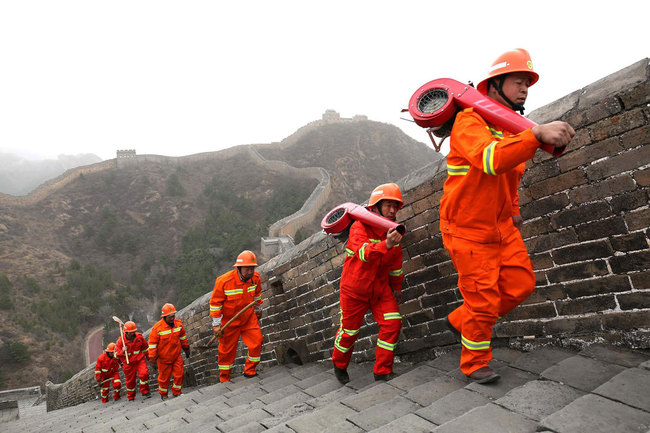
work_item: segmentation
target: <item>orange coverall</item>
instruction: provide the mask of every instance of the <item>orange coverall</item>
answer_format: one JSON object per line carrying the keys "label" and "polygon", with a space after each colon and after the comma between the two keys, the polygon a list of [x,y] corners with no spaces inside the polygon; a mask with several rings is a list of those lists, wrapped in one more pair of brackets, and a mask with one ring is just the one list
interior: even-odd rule
{"label": "orange coverall", "polygon": [[519,214],[517,187],[525,167],[525,161],[532,158],[540,145],[530,129],[514,136],[488,124],[469,107],[458,114],[451,133],[451,148],[447,157],[448,177],[444,185],[440,208],[440,227],[444,244],[458,273],[458,286],[464,300],[462,305],[449,314],[449,321],[461,334],[461,371],[467,375],[488,364],[492,357],[491,342],[492,328],[498,318],[502,317],[526,299],[535,288],[535,279],[531,262],[519,231],[513,224],[512,217]]}
{"label": "orange coverall", "polygon": [[336,334],[332,359],[334,365],[341,369],[346,369],[351,359],[353,348],[366,313],[370,309],[379,329],[376,351],[376,359],[373,370],[377,376],[392,373],[394,351],[401,328],[401,315],[392,291],[400,291],[403,278],[402,265],[402,249],[398,244],[389,250],[386,245],[386,233],[356,220],[351,226],[340,283],[341,324]]}
{"label": "orange coverall", "polygon": [[174,319],[174,325],[170,327],[163,318],[155,324],[150,332],[149,339],[148,353],[149,359],[154,359],[157,355],[158,379],[158,390],[160,395],[164,397],[168,397],[168,388],[170,381],[170,377],[173,376],[172,394],[176,396],[182,394],[181,389],[184,378],[184,366],[181,354],[181,348],[189,348],[189,344],[184,327],[181,320],[177,318]]}
{"label": "orange coverall", "polygon": [[245,363],[244,374],[256,375],[256,367],[260,361],[263,338],[258,320],[253,308],[261,306],[263,302],[261,296],[261,281],[259,273],[255,272],[252,278],[246,282],[242,281],[236,268],[216,278],[213,290],[209,303],[211,317],[215,318],[222,317],[222,326],[249,303],[256,301],[254,307],[250,308],[229,325],[219,339],[218,354],[218,366],[220,373],[220,382],[226,382],[230,380],[230,375],[236,355],[238,341],[240,336],[248,349],[248,355]]}
{"label": "orange coverall", "polygon": [[141,333],[136,333],[133,341],[129,341],[124,335],[124,341],[126,344],[126,351],[129,361],[127,364],[122,341],[122,337],[118,338],[116,342],[115,354],[122,365],[126,381],[127,400],[134,400],[136,393],[136,374],[139,378],[140,394],[144,395],[149,393],[149,376],[147,364],[148,356],[148,344]]}
{"label": "orange coverall", "polygon": [[97,358],[94,372],[95,374],[96,380],[100,381],[101,396],[103,404],[109,402],[108,395],[111,382],[114,389],[114,400],[118,401],[120,397],[121,381],[119,374],[119,362],[115,357],[109,358],[105,351]]}

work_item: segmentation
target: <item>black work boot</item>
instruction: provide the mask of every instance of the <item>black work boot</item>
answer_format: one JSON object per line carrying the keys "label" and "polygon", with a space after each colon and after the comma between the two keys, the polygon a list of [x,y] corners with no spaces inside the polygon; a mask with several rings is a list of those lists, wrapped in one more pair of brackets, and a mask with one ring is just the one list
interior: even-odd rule
{"label": "black work boot", "polygon": [[486,384],[491,383],[498,380],[501,376],[495,371],[487,366],[482,367],[468,375],[467,377],[477,383],[482,384]]}
{"label": "black work boot", "polygon": [[452,333],[454,336],[457,342],[461,342],[461,333],[453,326],[449,320],[448,316],[446,316],[444,320],[447,327]]}
{"label": "black work boot", "polygon": [[344,385],[350,381],[349,376],[346,369],[341,369],[335,366],[334,367],[334,372],[335,376],[340,383]]}
{"label": "black work boot", "polygon": [[397,377],[398,375],[397,373],[393,372],[391,372],[391,373],[380,375],[373,373],[374,375],[375,381],[388,381],[393,379]]}

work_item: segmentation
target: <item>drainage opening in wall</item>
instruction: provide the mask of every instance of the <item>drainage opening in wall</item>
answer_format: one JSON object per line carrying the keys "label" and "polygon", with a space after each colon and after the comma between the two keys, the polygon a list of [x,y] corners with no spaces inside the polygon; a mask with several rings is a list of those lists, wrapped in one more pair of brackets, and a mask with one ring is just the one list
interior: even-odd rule
{"label": "drainage opening in wall", "polygon": [[283,294],[284,292],[282,281],[282,280],[278,278],[279,279],[274,279],[270,281],[271,290],[273,296]]}
{"label": "drainage opening in wall", "polygon": [[274,350],[276,358],[279,364],[291,364],[289,363],[300,365],[310,362],[310,358],[306,343],[304,340],[292,340],[277,345]]}
{"label": "drainage opening in wall", "polygon": [[290,348],[287,350],[286,357],[288,362],[293,363],[299,365],[303,365],[303,363],[299,355],[294,349]]}

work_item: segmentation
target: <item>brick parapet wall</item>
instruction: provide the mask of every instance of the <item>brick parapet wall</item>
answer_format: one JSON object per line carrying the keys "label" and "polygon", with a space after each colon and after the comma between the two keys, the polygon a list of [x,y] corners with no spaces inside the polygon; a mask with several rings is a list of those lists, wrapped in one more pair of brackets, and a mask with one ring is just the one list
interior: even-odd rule
{"label": "brick parapet wall", "polygon": [[[538,287],[530,298],[497,323],[494,329],[495,343],[503,342],[513,345],[538,344],[583,345],[597,341],[637,348],[650,348],[650,211],[648,205],[650,178],[650,87],[648,58],[531,114],[531,118],[539,123],[557,119],[567,119],[578,133],[566,153],[559,158],[552,158],[539,151],[529,164],[519,192],[522,215],[525,220],[522,233],[534,264]],[[264,310],[262,364],[267,366],[299,358],[303,361],[325,361],[331,356],[334,335],[339,324],[338,288],[344,256],[344,242],[318,232],[287,252],[273,258],[258,268],[263,280]],[[404,253],[404,302],[400,307],[404,325],[395,353],[403,357],[417,356],[421,352],[444,350],[454,343],[452,335],[445,331],[443,318],[462,302],[456,286],[457,275],[441,240],[438,207],[446,174],[444,161],[438,161],[397,182],[404,191],[405,205],[397,216],[409,229],[402,242]],[[209,292],[178,313],[186,325],[191,345],[206,344],[211,335],[208,305]],[[201,384],[217,381],[216,348],[202,352],[195,350],[187,365],[189,380]],[[374,359],[377,325],[368,314],[355,346],[354,360]],[[240,349],[235,374],[241,371],[245,359]]]}

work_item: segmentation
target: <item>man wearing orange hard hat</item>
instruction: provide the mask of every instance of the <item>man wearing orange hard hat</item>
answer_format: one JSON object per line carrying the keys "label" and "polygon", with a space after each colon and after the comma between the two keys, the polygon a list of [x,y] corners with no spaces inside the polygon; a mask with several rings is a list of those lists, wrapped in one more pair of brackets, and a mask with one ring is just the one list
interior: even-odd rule
{"label": "man wearing orange hard hat", "polygon": [[[355,343],[366,313],[370,309],[379,328],[373,372],[376,381],[388,381],[397,375],[393,371],[394,352],[401,328],[401,317],[398,305],[402,300],[401,288],[403,279],[402,264],[402,250],[399,244],[403,236],[393,227],[386,232],[357,220],[350,227],[349,237],[346,246],[346,254],[340,281],[340,293],[341,323],[335,337],[332,359],[335,376],[341,384],[349,382],[348,368]],[[388,183],[375,187],[370,196],[368,206],[369,210],[395,222],[397,212],[403,205],[402,193],[396,183]]]}
{"label": "man wearing orange hard hat", "polygon": [[149,374],[147,365],[148,357],[148,343],[142,335],[143,334],[137,332],[137,327],[134,321],[127,321],[124,325],[124,336],[117,339],[115,349],[115,355],[121,363],[126,382],[127,397],[128,401],[134,401],[136,393],[136,378],[139,378],[140,392],[145,399],[151,397],[149,386]]}
{"label": "man wearing orange hard hat", "polygon": [[[245,250],[239,254],[234,265],[234,269],[220,276],[216,280],[209,303],[210,314],[214,335],[219,337],[218,356],[217,362],[219,370],[219,382],[229,382],[236,354],[238,341],[240,337],[249,350],[244,367],[244,376],[248,378],[257,376],[256,367],[260,361],[263,338],[260,327],[259,320],[262,316],[261,278],[259,274],[255,269],[257,262],[255,254],[251,251]],[[251,303],[254,307],[246,309],[223,330],[223,326]]]}
{"label": "man wearing orange hard hat", "polygon": [[121,380],[119,376],[119,361],[114,357],[115,343],[109,343],[103,353],[97,358],[94,371],[96,379],[100,386],[102,405],[109,401],[108,395],[111,382],[114,390],[114,400],[116,401],[120,399]]}
{"label": "man wearing orange hard hat", "polygon": [[148,346],[148,355],[151,362],[157,362],[158,374],[158,390],[162,400],[167,399],[170,381],[173,376],[172,394],[175,398],[182,394],[182,386],[184,379],[184,365],[181,353],[181,348],[188,359],[191,354],[189,344],[184,326],[181,320],[175,317],[176,310],[173,304],[167,302],[162,308],[161,315],[162,319],[153,326],[150,332]]}
{"label": "man wearing orange hard hat", "polygon": [[[525,162],[533,157],[538,147],[543,143],[558,147],[566,146],[576,133],[569,124],[559,121],[538,125],[517,134],[513,134],[487,122],[470,107],[457,114],[451,133],[450,151],[447,157],[448,176],[443,188],[444,193],[440,203],[440,226],[443,242],[451,257],[459,277],[457,284],[465,302],[449,314],[444,321],[461,342],[460,370],[469,378],[483,384],[498,380],[500,375],[488,365],[492,358],[491,341],[492,329],[497,319],[504,316],[528,297],[535,288],[535,278],[529,256],[519,231],[523,223],[518,206],[518,184],[524,172]],[[539,76],[534,70],[529,53],[522,48],[505,52],[495,60],[486,77],[477,86],[478,91],[514,111],[523,111],[529,88],[538,81]]]}

